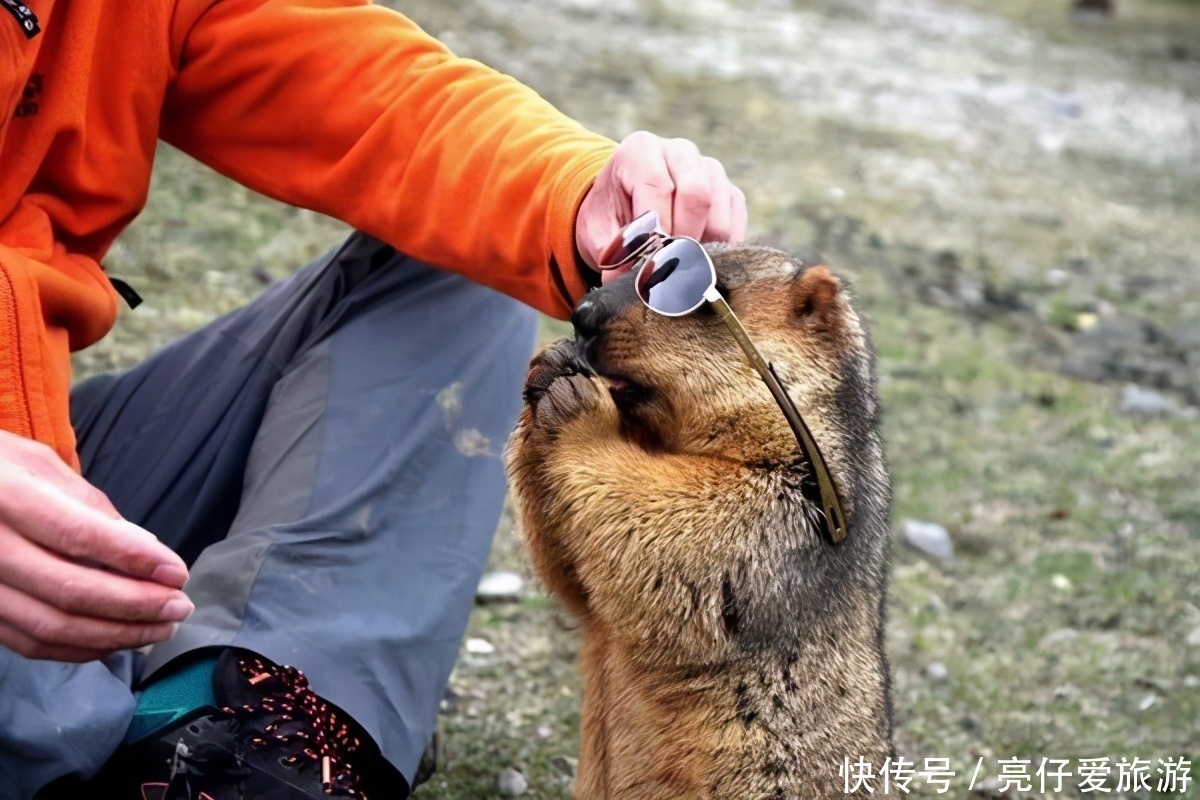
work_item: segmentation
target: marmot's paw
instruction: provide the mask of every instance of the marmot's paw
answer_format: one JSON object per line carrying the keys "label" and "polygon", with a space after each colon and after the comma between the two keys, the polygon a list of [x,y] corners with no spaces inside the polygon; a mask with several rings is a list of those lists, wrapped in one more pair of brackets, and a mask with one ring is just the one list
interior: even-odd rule
{"label": "marmot's paw", "polygon": [[523,396],[536,427],[556,427],[570,420],[583,411],[594,406],[598,397],[598,391],[591,370],[579,360],[574,342],[563,338],[543,350],[532,360],[526,379]]}
{"label": "marmot's paw", "polygon": [[523,393],[524,401],[531,406],[536,406],[557,378],[582,374],[586,374],[590,371],[580,363],[574,341],[564,338],[556,341],[535,355],[530,364],[526,378]]}

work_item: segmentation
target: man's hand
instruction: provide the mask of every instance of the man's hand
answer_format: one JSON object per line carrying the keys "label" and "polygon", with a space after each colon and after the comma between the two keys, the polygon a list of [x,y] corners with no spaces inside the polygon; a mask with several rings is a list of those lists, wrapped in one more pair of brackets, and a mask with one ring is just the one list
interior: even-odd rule
{"label": "man's hand", "polygon": [[27,657],[79,662],[101,658],[116,650],[133,648],[167,639],[195,607],[180,590],[188,578],[183,560],[148,532],[122,518],[104,494],[68,468],[49,447],[0,430],[0,644]]}
{"label": "man's hand", "polygon": [[582,202],[576,221],[576,241],[580,254],[589,266],[596,268],[596,259],[618,234],[622,227],[647,210],[656,211],[665,229],[675,235],[691,237],[703,241],[741,241],[748,225],[744,194],[730,182],[720,162],[701,155],[695,144],[685,139],[663,139],[647,132],[635,132],[622,141]]}

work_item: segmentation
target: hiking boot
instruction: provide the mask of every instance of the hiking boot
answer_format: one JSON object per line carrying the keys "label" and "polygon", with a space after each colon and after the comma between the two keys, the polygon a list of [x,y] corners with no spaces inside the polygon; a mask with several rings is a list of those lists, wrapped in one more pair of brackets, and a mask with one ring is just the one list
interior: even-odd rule
{"label": "hiking boot", "polygon": [[350,717],[315,694],[299,669],[273,663],[248,651],[225,649],[211,673],[216,707],[201,707],[165,728],[121,747],[95,778],[82,784],[49,787],[39,799],[101,797],[111,800],[324,800],[331,797],[348,797],[363,800],[404,800],[410,791],[404,777],[382,757],[373,741]]}

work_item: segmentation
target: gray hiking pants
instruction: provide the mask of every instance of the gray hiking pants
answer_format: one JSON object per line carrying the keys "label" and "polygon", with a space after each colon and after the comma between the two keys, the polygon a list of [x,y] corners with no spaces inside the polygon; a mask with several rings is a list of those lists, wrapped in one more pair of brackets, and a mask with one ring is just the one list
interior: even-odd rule
{"label": "gray hiking pants", "polygon": [[506,491],[501,452],[519,410],[522,378],[535,342],[535,314],[517,302],[449,273],[421,264],[362,234],[358,234],[253,302],[168,346],[125,374],[99,376],[76,387],[70,399],[84,475],[129,519],[147,528],[182,555],[192,569],[187,591],[198,608],[172,639],[153,648],[147,659],[132,651],[83,665],[27,660],[0,646],[0,800],[25,799],[59,775],[92,775],[118,747],[135,710],[130,686],[182,654],[207,646],[236,645],[304,670],[316,691],[358,720],[410,782],[436,722],[438,704],[458,650]]}

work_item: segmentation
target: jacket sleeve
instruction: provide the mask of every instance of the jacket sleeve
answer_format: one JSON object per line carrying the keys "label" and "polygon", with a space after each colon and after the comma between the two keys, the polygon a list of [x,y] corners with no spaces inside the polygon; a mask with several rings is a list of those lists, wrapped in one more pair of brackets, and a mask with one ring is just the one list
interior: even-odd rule
{"label": "jacket sleeve", "polygon": [[177,68],[164,113],[162,138],[226,175],[273,198],[334,216],[414,257],[464,275],[563,319],[586,289],[574,244],[574,219],[580,202],[615,145],[565,117],[531,90],[477,62],[456,57],[402,15],[360,0],[179,0],[172,28],[172,57]]}

